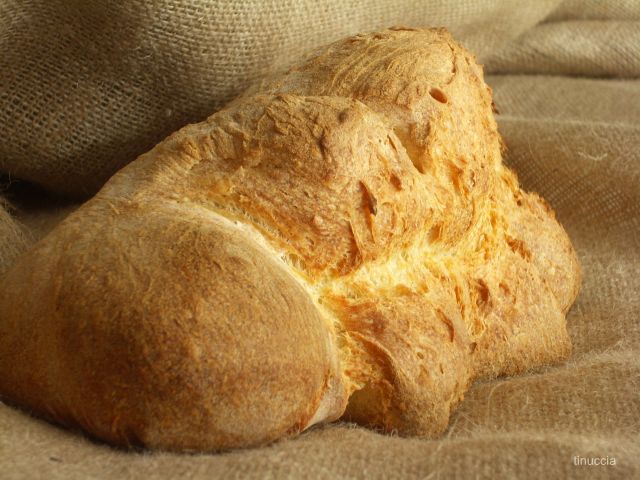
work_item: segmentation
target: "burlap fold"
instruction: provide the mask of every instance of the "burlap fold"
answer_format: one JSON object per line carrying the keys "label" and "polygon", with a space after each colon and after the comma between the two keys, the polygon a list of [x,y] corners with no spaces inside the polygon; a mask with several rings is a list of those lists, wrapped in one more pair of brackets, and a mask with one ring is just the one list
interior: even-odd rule
{"label": "burlap fold", "polygon": [[488,0],[457,2],[406,0],[323,1],[271,0],[227,1],[177,0],[109,2],[54,0],[1,0],[0,5],[0,98],[6,99],[0,112],[0,142],[0,171],[37,183],[60,194],[83,197],[93,194],[115,171],[186,123],[203,120],[260,77],[286,66],[305,52],[347,35],[400,24],[409,26],[446,25],[481,59],[549,14],[559,0],[542,0],[524,3],[517,0]]}
{"label": "burlap fold", "polygon": [[0,196],[0,276],[26,248],[27,244],[24,232],[8,211],[8,205],[4,199]]}

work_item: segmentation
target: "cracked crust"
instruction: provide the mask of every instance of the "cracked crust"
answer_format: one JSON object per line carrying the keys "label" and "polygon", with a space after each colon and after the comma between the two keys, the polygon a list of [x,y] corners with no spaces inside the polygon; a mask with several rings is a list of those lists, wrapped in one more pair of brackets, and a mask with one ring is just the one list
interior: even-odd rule
{"label": "cracked crust", "polygon": [[136,444],[174,450],[214,450],[262,444],[340,416],[407,435],[437,435],[446,428],[450,414],[474,379],[518,372],[567,357],[571,349],[564,318],[580,287],[580,271],[572,245],[547,204],[538,196],[520,191],[515,175],[502,165],[500,140],[492,111],[491,93],[475,60],[442,29],[398,29],[348,38],[318,51],[286,72],[263,82],[204,122],[180,130],[114,176],[95,198],[79,209],[19,261],[0,284],[0,391],[2,397],[65,425],[79,426],[93,435],[119,445]]}

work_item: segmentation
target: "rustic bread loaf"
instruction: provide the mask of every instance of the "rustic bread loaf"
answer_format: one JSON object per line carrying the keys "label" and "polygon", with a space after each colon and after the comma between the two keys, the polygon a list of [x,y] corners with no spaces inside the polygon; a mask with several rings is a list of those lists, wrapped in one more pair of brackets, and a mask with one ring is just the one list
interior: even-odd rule
{"label": "rustic bread loaf", "polygon": [[266,80],[205,121],[182,129],[116,174],[100,192],[27,253],[0,281],[0,392],[2,398],[61,424],[78,427],[113,444],[179,450],[217,450],[265,443],[341,417],[408,435],[437,435],[446,428],[451,411],[474,379],[518,372],[565,358],[571,351],[564,318],[579,289],[580,271],[572,245],[547,204],[538,196],[520,191],[514,174],[501,164],[501,142],[492,113],[491,93],[474,58],[441,29],[398,29],[349,38],[324,48],[280,76]]}

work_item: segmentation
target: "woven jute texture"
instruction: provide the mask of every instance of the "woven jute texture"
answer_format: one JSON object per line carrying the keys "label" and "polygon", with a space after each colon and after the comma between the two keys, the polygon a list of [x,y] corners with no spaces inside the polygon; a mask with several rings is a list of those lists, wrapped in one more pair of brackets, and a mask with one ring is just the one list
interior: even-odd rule
{"label": "woven jute texture", "polygon": [[4,199],[0,196],[0,275],[4,272],[5,268],[12,264],[13,261],[26,249],[27,243],[24,230],[10,215],[10,207]]}
{"label": "woven jute texture", "polygon": [[5,139],[0,146],[0,169],[64,194],[81,196],[94,193],[115,171],[186,123],[202,120],[263,75],[283,67],[307,51],[344,36],[395,25],[446,25],[482,58],[547,15],[558,2],[554,0],[527,2],[512,0],[442,1],[402,0],[391,2],[384,0],[170,0],[111,2],[57,0],[0,0],[0,102],[0,138]]}
{"label": "woven jute texture", "polygon": [[[438,439],[401,438],[342,423],[313,428],[301,436],[266,447],[222,454],[184,455],[116,450],[34,418],[0,403],[0,478],[108,479],[313,478],[640,478],[640,89],[640,1],[499,2],[437,1],[288,2],[167,1],[163,2],[126,2],[126,6],[73,2],[0,1],[0,171],[36,183],[57,194],[89,195],[114,171],[175,128],[208,115],[253,80],[294,60],[305,52],[342,35],[393,24],[446,25],[485,62],[498,110],[499,127],[507,145],[506,162],[517,172],[524,187],[544,195],[571,236],[584,271],[584,286],[567,319],[574,350],[568,362],[519,375],[475,384],[457,410],[445,435]],[[76,205],[48,206],[54,196],[24,199],[8,190],[30,242],[45,234]],[[10,234],[0,230],[0,247],[10,241]],[[6,266],[15,254],[1,255]]]}

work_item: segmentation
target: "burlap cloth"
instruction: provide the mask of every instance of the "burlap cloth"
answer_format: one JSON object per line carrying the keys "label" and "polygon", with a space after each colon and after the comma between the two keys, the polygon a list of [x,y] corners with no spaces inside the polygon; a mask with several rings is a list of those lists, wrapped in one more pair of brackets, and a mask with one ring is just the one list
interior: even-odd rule
{"label": "burlap cloth", "polygon": [[[0,171],[5,174],[2,184],[22,227],[0,206],[0,266],[6,268],[27,243],[35,241],[75,207],[60,195],[83,197],[93,193],[112,173],[181,125],[207,116],[260,76],[282,67],[309,49],[345,35],[393,25],[445,25],[484,62],[495,95],[500,129],[508,146],[507,162],[516,169],[525,188],[538,191],[550,202],[573,240],[584,269],[584,288],[567,319],[575,350],[568,363],[541,369],[522,376],[475,384],[453,418],[443,438],[431,440],[384,435],[343,423],[315,428],[297,438],[263,448],[215,455],[183,455],[118,451],[53,426],[0,403],[0,477],[5,478],[397,478],[638,478],[640,474],[640,318],[640,1],[591,1],[402,0],[322,1],[304,0],[179,0],[111,2],[32,0],[0,0]],[[579,466],[580,459],[602,459],[609,465]],[[40,184],[47,194],[14,179]]]}

